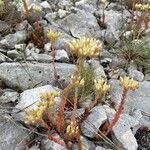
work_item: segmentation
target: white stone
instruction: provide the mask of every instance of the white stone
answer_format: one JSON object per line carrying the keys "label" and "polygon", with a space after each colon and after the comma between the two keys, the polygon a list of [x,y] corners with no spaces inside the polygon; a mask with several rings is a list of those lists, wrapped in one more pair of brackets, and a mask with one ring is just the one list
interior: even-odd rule
{"label": "white stone", "polygon": [[132,117],[128,115],[124,114],[122,114],[118,121],[115,125],[112,130],[113,131],[112,136],[112,138],[114,142],[119,149],[132,150],[137,150],[138,145],[136,140],[130,128],[138,125],[140,123]]}
{"label": "white stone", "polygon": [[60,50],[55,50],[55,60],[62,62],[69,62],[69,57],[67,53],[64,49]]}
{"label": "white stone", "polygon": [[[36,86],[40,86],[54,83],[55,80],[54,75],[54,67],[52,63],[48,64],[42,63],[36,63],[38,62],[32,63],[21,63],[15,62],[13,63],[1,63],[0,66],[0,78],[5,82],[7,86],[12,88],[16,88],[16,87],[22,90],[24,90],[35,87]],[[72,64],[60,63],[55,63],[57,72],[60,78],[60,80],[64,80],[67,82],[71,76],[76,70],[76,66]]]}
{"label": "white stone", "polygon": [[105,111],[105,109],[101,106],[98,106],[94,107],[91,111],[90,115],[87,118],[82,124],[81,126],[81,130],[84,135],[88,137],[93,138],[99,130],[100,126],[106,121],[107,117]]}
{"label": "white stone", "polygon": [[50,52],[51,50],[51,43],[46,43],[44,46],[45,53],[46,52]]}
{"label": "white stone", "polygon": [[58,13],[59,18],[64,18],[68,13],[68,11],[61,9],[60,10],[59,8]]}
{"label": "white stone", "polygon": [[39,4],[44,8],[51,8],[49,3],[46,1],[43,2]]}

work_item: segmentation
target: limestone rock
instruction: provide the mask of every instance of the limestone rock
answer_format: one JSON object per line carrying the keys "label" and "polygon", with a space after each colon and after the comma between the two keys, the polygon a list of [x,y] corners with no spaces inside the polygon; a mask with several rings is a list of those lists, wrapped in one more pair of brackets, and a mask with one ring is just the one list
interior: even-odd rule
{"label": "limestone rock", "polygon": [[112,136],[113,140],[115,144],[119,149],[126,150],[137,150],[138,145],[136,140],[130,128],[135,126],[139,124],[139,122],[132,117],[128,115],[124,114],[122,114],[118,121],[115,125],[112,130],[113,131]]}
{"label": "limestone rock", "polygon": [[[35,87],[36,86],[44,85],[53,83],[55,79],[54,80],[53,66],[52,64],[36,63],[29,63],[25,64],[19,63],[3,63],[1,64],[0,65],[0,78],[5,82],[8,87],[17,88],[24,90]],[[71,75],[75,72],[76,68],[76,66],[72,64],[58,63],[56,63],[56,69],[61,80],[62,79],[68,81]]]}
{"label": "limestone rock", "polygon": [[4,36],[6,37],[0,41],[0,43],[1,45],[11,49],[15,48],[15,44],[22,43],[20,42],[25,42],[26,39],[27,41],[27,32],[25,31],[17,31],[16,33],[7,35],[8,36]]}
{"label": "limestone rock", "polygon": [[135,68],[131,66],[128,68],[129,75],[130,77],[137,81],[141,81],[140,82],[144,80],[144,74],[143,73],[139,71]]}
{"label": "limestone rock", "polygon": [[[26,143],[26,142],[30,140],[30,138],[31,134],[26,130],[22,129],[21,124],[16,124],[18,123],[13,122],[12,118],[9,116],[7,117],[5,118],[7,119],[0,117],[0,145],[0,149],[3,150],[21,150],[25,148],[24,146]],[[12,121],[9,120],[11,119]]]}
{"label": "limestone rock", "polygon": [[97,106],[92,109],[90,114],[86,120],[82,123],[81,128],[83,134],[88,137],[92,137],[91,138],[95,136],[95,135],[98,131],[101,125],[106,121],[107,117],[105,111],[105,109],[101,106]]}
{"label": "limestone rock", "polygon": [[14,102],[18,99],[19,95],[18,92],[14,91],[10,89],[6,89],[2,91],[2,94],[0,94],[0,103],[3,103]]}

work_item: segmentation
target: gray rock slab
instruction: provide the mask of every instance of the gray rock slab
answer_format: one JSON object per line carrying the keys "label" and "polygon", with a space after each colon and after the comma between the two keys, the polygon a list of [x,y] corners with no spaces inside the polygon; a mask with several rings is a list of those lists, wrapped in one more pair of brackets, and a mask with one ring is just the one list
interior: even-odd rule
{"label": "gray rock slab", "polygon": [[92,36],[96,37],[100,37],[101,33],[97,31],[99,31],[99,26],[96,19],[92,13],[86,12],[83,10],[77,10],[77,13],[73,13],[62,19],[57,21],[57,22],[61,28],[63,28],[67,33],[71,32],[72,36],[76,38],[81,38],[79,37],[86,36],[90,37]]}
{"label": "gray rock slab", "polygon": [[15,91],[8,89],[6,89],[2,91],[2,94],[0,94],[0,103],[3,103],[14,102],[18,99],[19,95],[19,93]]}
{"label": "gray rock slab", "polygon": [[69,62],[69,57],[66,51],[62,49],[63,50],[55,50],[55,60],[61,62]]}
{"label": "gray rock slab", "polygon": [[41,149],[37,146],[32,146],[32,147],[28,149],[30,150],[39,150]]}
{"label": "gray rock slab", "polygon": [[97,4],[97,0],[87,0],[89,1],[85,0],[81,0],[79,1],[78,1],[75,3],[75,7],[81,9],[81,10],[85,10],[87,12],[91,12],[92,13],[96,10]]}
{"label": "gray rock slab", "polygon": [[[82,146],[82,150],[94,150],[95,148],[95,144],[93,142],[82,136],[80,136],[80,138]],[[72,148],[70,149],[73,150],[79,150],[79,146],[78,148],[77,144],[74,144]]]}
{"label": "gray rock slab", "polygon": [[25,42],[25,41],[27,38],[27,32],[25,31],[17,31],[16,33],[12,34],[10,34],[4,37],[5,38],[1,40],[0,43],[1,45],[11,49],[15,48],[15,44],[22,43],[20,42]]}
{"label": "gray rock slab", "polygon": [[[68,150],[64,147],[66,146],[63,146],[55,142],[48,139],[43,139],[42,142],[42,144],[45,149],[46,150]],[[56,138],[62,141],[62,142],[63,144],[63,140],[61,140],[62,139],[58,136],[60,135],[55,134],[51,136],[55,137],[53,138]]]}
{"label": "gray rock slab", "polygon": [[110,150],[112,149],[107,149],[103,147],[99,146],[98,146],[94,149],[97,150]]}
{"label": "gray rock slab", "polygon": [[21,128],[21,125],[15,124],[12,119],[12,122],[11,120],[10,122],[11,117],[10,116],[6,118],[0,116],[0,150],[22,150],[26,147],[23,146],[27,143],[26,142],[30,140],[30,136],[31,136],[28,131]]}
{"label": "gray rock slab", "polygon": [[12,62],[12,60],[8,57],[2,53],[0,53],[0,63],[5,62]]}
{"label": "gray rock slab", "polygon": [[147,73],[145,76],[145,80],[150,81],[150,73]]}
{"label": "gray rock slab", "polygon": [[92,109],[90,114],[86,120],[82,123],[81,128],[82,133],[86,136],[91,138],[94,137],[99,130],[100,126],[106,121],[107,117],[105,111],[105,109],[101,106],[97,106]]}
{"label": "gray rock slab", "polygon": [[12,58],[13,59],[20,57],[20,53],[16,50],[12,50],[7,52],[8,57]]}
{"label": "gray rock slab", "polygon": [[128,70],[129,76],[135,80],[141,82],[144,80],[144,74],[143,73],[139,71],[135,68],[131,66],[128,68]]}
{"label": "gray rock slab", "polygon": [[[22,90],[26,90],[27,89],[32,88],[38,85],[39,86],[53,83],[54,81],[53,66],[52,64],[36,63],[4,63],[0,64],[0,78],[5,82],[8,87],[16,88],[16,87]],[[56,69],[60,77],[60,79],[69,80],[70,76],[75,72],[76,68],[76,66],[72,64],[58,63],[56,63]]]}
{"label": "gray rock slab", "polygon": [[47,54],[39,54],[32,52],[30,56],[28,57],[27,58],[28,61],[35,61],[43,63],[51,63],[52,61],[52,56]]}
{"label": "gray rock slab", "polygon": [[115,144],[119,149],[124,150],[137,150],[138,145],[136,140],[130,128],[135,126],[139,124],[139,122],[132,117],[126,114],[122,114],[118,121],[115,125],[112,130],[113,131],[112,135],[112,139]]}
{"label": "gray rock slab", "polygon": [[5,33],[6,34],[7,32],[8,34],[11,28],[11,26],[7,23],[3,21],[0,20],[0,34],[4,34]]}
{"label": "gray rock slab", "polygon": [[[105,10],[105,23],[107,24],[107,28],[104,35],[105,36],[105,40],[110,44],[113,44],[120,39],[119,38],[120,31],[122,27],[126,22],[126,21],[129,16],[129,14],[128,13],[124,13],[123,17],[122,14],[122,13],[115,10],[115,11],[111,9],[112,10]],[[101,13],[102,15],[102,11],[101,9]]]}

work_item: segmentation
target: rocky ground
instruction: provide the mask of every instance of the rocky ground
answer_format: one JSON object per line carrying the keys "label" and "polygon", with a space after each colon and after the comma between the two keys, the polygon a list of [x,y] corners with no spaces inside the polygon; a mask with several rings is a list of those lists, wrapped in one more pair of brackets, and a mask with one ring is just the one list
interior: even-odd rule
{"label": "rocky ground", "polygon": [[[41,9],[39,21],[44,31],[45,38],[48,30],[48,28],[61,33],[61,38],[57,41],[56,46],[55,55],[56,69],[59,75],[59,80],[66,86],[72,74],[76,71],[77,67],[73,62],[72,57],[68,49],[68,44],[72,39],[84,36],[97,38],[103,42],[104,49],[100,59],[88,60],[84,63],[91,66],[95,69],[97,77],[106,76],[111,87],[108,100],[103,105],[99,104],[93,108],[90,114],[87,118],[81,125],[81,141],[83,146],[83,150],[105,150],[109,149],[130,150],[146,150],[150,149],[150,144],[146,141],[150,141],[150,136],[149,132],[150,122],[150,68],[143,68],[131,63],[126,66],[126,61],[114,54],[109,50],[116,47],[120,44],[120,38],[126,25],[132,16],[128,5],[121,5],[117,0],[107,1],[105,12],[105,21],[107,28],[100,27],[98,20],[102,13],[103,4],[96,0],[45,0],[27,0],[29,9],[35,4]],[[54,83],[55,79],[53,73],[53,68],[51,51],[49,49],[51,43],[47,40],[42,48],[38,48],[29,38],[29,30],[33,28],[31,21],[24,19],[13,28],[6,20],[0,20],[0,150],[20,150],[24,149],[35,150],[52,150],[65,149],[64,147],[50,140],[35,128],[30,128],[23,123],[25,115],[24,111],[26,107],[34,108],[36,102],[40,100],[39,95],[40,92],[58,91],[60,92],[64,89],[62,89]],[[127,98],[124,111],[116,125],[114,127],[109,137],[111,145],[102,140],[95,140],[94,136],[106,121],[111,119],[119,105],[122,93],[122,89],[118,80],[122,75],[127,75],[140,83],[139,89],[133,92],[129,92]],[[142,38],[139,41],[148,46],[150,52],[150,37]],[[22,3],[20,0],[17,4],[17,9],[21,11],[22,14],[24,14]],[[72,150],[78,149],[76,143],[72,143]],[[81,107],[78,111],[79,115],[83,114],[83,110]],[[128,31],[126,36],[132,33],[132,31]],[[149,27],[146,32],[147,36],[149,32]],[[146,126],[146,129],[140,129]],[[24,145],[31,145],[28,147]],[[57,137],[59,135],[53,135]]]}

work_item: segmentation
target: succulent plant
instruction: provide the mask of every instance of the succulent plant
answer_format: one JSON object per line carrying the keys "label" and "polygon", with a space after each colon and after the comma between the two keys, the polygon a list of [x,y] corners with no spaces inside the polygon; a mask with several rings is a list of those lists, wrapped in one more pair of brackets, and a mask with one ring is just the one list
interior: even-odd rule
{"label": "succulent plant", "polygon": [[74,40],[69,44],[70,50],[72,53],[72,54],[76,55],[80,58],[84,58],[88,57],[90,58],[94,58],[100,55],[102,51],[102,43],[100,41],[93,38],[89,38],[83,37],[82,38]]}

